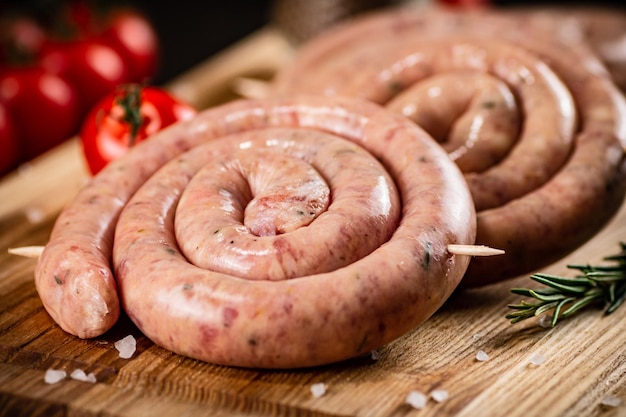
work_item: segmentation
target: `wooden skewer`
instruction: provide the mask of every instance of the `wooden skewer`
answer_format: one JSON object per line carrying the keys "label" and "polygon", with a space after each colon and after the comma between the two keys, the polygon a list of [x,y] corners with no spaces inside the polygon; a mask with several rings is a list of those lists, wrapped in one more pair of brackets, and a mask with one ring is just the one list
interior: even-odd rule
{"label": "wooden skewer", "polygon": [[493,248],[487,246],[481,245],[471,245],[449,244],[448,247],[448,251],[453,254],[457,255],[480,256],[491,256],[504,254],[506,252],[504,250]]}
{"label": "wooden skewer", "polygon": [[41,254],[45,246],[24,246],[26,247],[9,248],[8,253],[25,257],[32,258],[38,258]]}
{"label": "wooden skewer", "polygon": [[[504,250],[492,248],[487,246],[479,245],[467,245],[449,244],[448,247],[449,252],[456,255],[479,256],[491,256],[505,254]],[[25,247],[9,248],[8,251],[11,254],[31,258],[38,258],[41,254],[44,248],[43,246],[27,246]]]}
{"label": "wooden skewer", "polygon": [[269,86],[269,82],[262,80],[250,78],[243,77],[239,77],[234,80],[233,84],[233,88],[235,92],[244,98],[253,99],[264,98],[268,96]]}

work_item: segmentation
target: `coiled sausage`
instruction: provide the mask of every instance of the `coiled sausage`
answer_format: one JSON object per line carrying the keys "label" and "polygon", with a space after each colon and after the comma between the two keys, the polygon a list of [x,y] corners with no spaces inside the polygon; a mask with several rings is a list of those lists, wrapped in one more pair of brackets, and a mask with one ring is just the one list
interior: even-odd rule
{"label": "coiled sausage", "polygon": [[307,44],[297,53],[292,62],[277,74],[272,87],[273,94],[317,93],[332,96],[358,96],[384,105],[411,118],[438,138],[464,170],[478,213],[477,244],[503,249],[507,255],[472,259],[462,285],[484,285],[530,272],[554,262],[583,244],[602,228],[620,207],[626,190],[624,153],[626,109],[623,97],[598,59],[584,46],[565,45],[552,36],[515,21],[511,15],[418,8],[401,8],[371,14],[335,28]]}
{"label": "coiled sausage", "polygon": [[[167,128],[108,166],[87,185],[59,217],[36,269],[36,286],[50,315],[67,331],[82,337],[97,336],[113,324],[118,304],[118,287],[123,307],[139,328],[156,343],[178,353],[217,364],[270,368],[286,368],[318,365],[361,355],[409,331],[434,313],[455,289],[467,267],[470,257],[448,253],[447,244],[473,244],[475,237],[475,211],[462,173],[431,137],[413,123],[373,103],[355,99],[303,96],[280,99],[238,101],[203,112],[192,120]],[[187,261],[196,258],[206,269]],[[272,177],[283,179],[274,187]]]}

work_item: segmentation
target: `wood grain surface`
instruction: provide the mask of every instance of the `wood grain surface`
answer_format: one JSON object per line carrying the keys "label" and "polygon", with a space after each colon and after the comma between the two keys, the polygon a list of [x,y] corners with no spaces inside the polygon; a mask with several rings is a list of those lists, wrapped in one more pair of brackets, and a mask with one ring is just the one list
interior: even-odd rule
{"label": "wood grain surface", "polygon": [[[553,329],[543,329],[533,320],[512,325],[504,318],[508,311],[507,304],[521,300],[509,288],[534,285],[527,276],[488,287],[457,292],[431,319],[410,333],[380,349],[378,357],[369,356],[319,368],[284,371],[266,371],[220,367],[179,356],[153,345],[124,316],[110,332],[94,340],[80,340],[64,332],[51,321],[40,302],[32,280],[35,260],[8,254],[8,248],[46,243],[56,215],[87,178],[76,138],[0,181],[0,416],[243,416],[254,415],[299,416],[607,416],[626,415],[626,307],[605,318],[600,310],[593,309],[563,322]],[[290,55],[288,44],[269,28],[245,40],[172,83],[170,89],[202,108],[232,98],[232,79],[241,76],[266,76]],[[589,244],[542,272],[572,274],[565,266],[570,263],[598,262],[619,250],[618,243],[626,238],[626,208]],[[43,375],[48,368],[63,369],[69,374],[77,368],[96,376],[96,384],[67,378],[56,384],[45,384]],[[435,390],[445,390],[449,397],[439,403],[430,397],[424,409],[418,411],[404,402],[413,389],[428,395]],[[121,359],[113,343],[131,333],[137,340],[137,351],[131,359]],[[310,393],[312,384],[326,383],[326,394],[317,398]],[[601,404],[608,395],[622,399],[617,408]],[[533,355],[541,355],[546,361],[539,365],[530,364]],[[485,362],[475,359],[481,349],[489,356]]]}

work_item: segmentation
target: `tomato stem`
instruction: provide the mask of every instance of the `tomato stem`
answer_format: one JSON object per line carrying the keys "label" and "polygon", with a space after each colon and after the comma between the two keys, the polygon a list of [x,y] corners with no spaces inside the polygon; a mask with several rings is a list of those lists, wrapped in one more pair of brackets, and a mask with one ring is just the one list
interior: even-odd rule
{"label": "tomato stem", "polygon": [[135,144],[138,132],[143,122],[143,118],[140,111],[141,101],[141,86],[138,84],[130,84],[122,87],[122,93],[116,97],[116,103],[124,110],[122,120],[130,125],[130,130],[129,147],[131,147]]}

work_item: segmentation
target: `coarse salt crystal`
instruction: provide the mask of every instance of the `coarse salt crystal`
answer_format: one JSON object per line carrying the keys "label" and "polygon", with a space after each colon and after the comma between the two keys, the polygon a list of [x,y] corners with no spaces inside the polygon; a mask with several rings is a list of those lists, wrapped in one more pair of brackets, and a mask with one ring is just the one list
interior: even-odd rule
{"label": "coarse salt crystal", "polygon": [[608,407],[616,407],[620,406],[621,402],[621,399],[613,395],[607,395],[601,400],[601,404]]}
{"label": "coarse salt crystal", "polygon": [[376,361],[380,359],[380,352],[377,350],[372,350],[371,353],[371,359],[374,361]]}
{"label": "coarse salt crystal", "polygon": [[476,340],[480,340],[484,335],[481,333],[477,333],[472,335],[472,339],[476,341]]}
{"label": "coarse salt crystal", "polygon": [[476,360],[482,362],[489,360],[489,355],[485,352],[483,350],[479,350],[476,355]]}
{"label": "coarse salt crystal", "polygon": [[312,385],[311,384],[310,390],[313,396],[313,397],[318,398],[322,396],[326,393],[326,388],[327,390],[326,384],[322,383],[316,383]]}
{"label": "coarse salt crystal", "polygon": [[552,326],[552,316],[550,315],[544,315],[540,317],[538,321],[538,325],[543,328],[551,328]]}
{"label": "coarse salt crystal", "polygon": [[119,351],[119,357],[122,358],[127,359],[132,357],[136,350],[136,339],[131,335],[129,335],[119,340],[114,343],[115,348]]}
{"label": "coarse salt crystal", "polygon": [[94,374],[95,373],[92,373],[86,374],[83,370],[79,369],[75,369],[70,375],[71,378],[77,380],[85,382],[96,383],[96,378]]}
{"label": "coarse salt crystal", "polygon": [[35,225],[41,223],[44,219],[44,213],[41,208],[35,207],[30,207],[26,209],[25,208],[25,213],[24,213],[29,223]]}
{"label": "coarse salt crystal", "polygon": [[529,362],[530,364],[538,366],[541,365],[546,362],[546,357],[540,354],[534,354],[530,357]]}
{"label": "coarse salt crystal", "polygon": [[433,400],[439,403],[444,401],[448,399],[449,395],[447,391],[443,389],[437,389],[432,391],[430,395]]}
{"label": "coarse salt crystal", "polygon": [[50,384],[55,384],[66,378],[67,374],[64,370],[49,369],[45,372],[44,379],[45,383]]}
{"label": "coarse salt crystal", "polygon": [[408,394],[405,400],[405,402],[415,409],[424,409],[426,405],[427,401],[427,396],[419,391],[412,390]]}

